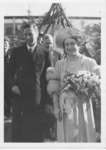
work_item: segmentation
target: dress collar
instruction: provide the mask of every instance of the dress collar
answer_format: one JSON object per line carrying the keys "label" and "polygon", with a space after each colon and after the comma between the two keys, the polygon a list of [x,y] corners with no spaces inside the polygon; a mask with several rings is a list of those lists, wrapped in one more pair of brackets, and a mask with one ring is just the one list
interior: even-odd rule
{"label": "dress collar", "polygon": [[77,61],[78,59],[79,57],[80,59],[81,54],[80,53],[76,53],[76,54],[70,57],[71,56],[67,56],[66,59],[68,61]]}

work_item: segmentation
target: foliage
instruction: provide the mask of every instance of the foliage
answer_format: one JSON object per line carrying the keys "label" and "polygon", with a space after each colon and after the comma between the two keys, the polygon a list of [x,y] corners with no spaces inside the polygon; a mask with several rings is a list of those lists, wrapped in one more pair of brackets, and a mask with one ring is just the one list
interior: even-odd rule
{"label": "foliage", "polygon": [[99,65],[101,64],[101,25],[100,23],[98,24],[94,24],[85,26],[83,33],[83,40],[84,42],[82,44],[80,49],[81,53],[83,53],[88,56],[94,58]]}
{"label": "foliage", "polygon": [[72,26],[69,20],[66,16],[62,7],[60,3],[53,3],[49,11],[44,15],[43,19],[40,23],[40,24],[39,28],[41,32],[42,27],[46,26],[46,28],[44,32],[44,34],[47,33],[47,32],[51,26],[53,29],[55,25],[61,25],[63,28],[68,27],[72,27]]}

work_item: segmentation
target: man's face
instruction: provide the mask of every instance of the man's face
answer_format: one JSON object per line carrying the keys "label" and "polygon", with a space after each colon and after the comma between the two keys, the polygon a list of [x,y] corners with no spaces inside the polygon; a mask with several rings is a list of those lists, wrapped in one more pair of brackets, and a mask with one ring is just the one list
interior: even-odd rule
{"label": "man's face", "polygon": [[34,29],[33,27],[29,27],[25,29],[24,30],[24,36],[27,44],[30,46],[34,45],[37,41],[38,35],[39,34],[37,29]]}
{"label": "man's face", "polygon": [[52,36],[51,38],[49,35],[45,35],[43,39],[43,42],[48,49],[49,47],[49,46],[53,44]]}

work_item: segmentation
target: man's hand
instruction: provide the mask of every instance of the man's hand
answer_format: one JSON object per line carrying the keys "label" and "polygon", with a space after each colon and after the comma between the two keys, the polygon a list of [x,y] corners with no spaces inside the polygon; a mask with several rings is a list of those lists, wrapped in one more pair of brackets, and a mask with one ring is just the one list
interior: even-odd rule
{"label": "man's hand", "polygon": [[15,84],[12,88],[12,92],[15,94],[20,95],[21,93],[19,87],[16,85]]}

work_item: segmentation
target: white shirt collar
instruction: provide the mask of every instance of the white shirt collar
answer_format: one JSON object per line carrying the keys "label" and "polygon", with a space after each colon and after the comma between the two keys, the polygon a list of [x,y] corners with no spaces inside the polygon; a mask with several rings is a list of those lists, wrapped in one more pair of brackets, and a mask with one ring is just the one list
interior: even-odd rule
{"label": "white shirt collar", "polygon": [[28,44],[26,45],[28,50],[31,49],[31,52],[33,52],[37,44],[36,42],[33,46],[29,46]]}

